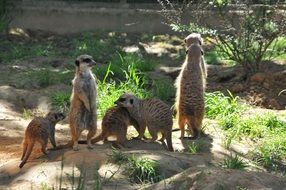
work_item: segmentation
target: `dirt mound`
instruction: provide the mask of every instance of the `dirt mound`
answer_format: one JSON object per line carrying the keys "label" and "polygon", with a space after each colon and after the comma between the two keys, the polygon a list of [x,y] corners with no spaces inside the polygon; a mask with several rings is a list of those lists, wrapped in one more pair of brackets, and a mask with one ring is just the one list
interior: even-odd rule
{"label": "dirt mound", "polygon": [[267,189],[286,190],[286,180],[266,173],[252,172],[248,172],[236,170],[223,169],[213,168],[203,168],[193,167],[195,168],[190,168],[185,171],[165,180],[147,187],[142,188],[142,190],[154,190],[152,189],[161,190],[185,189],[200,190],[227,189],[253,189],[251,190],[260,189]]}

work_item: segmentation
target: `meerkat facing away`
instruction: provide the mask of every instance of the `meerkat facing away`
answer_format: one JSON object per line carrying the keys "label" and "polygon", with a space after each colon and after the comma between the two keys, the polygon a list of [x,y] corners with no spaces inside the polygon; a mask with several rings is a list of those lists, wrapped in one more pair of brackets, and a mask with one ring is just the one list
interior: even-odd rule
{"label": "meerkat facing away", "polygon": [[138,137],[141,139],[144,135],[145,130],[147,125],[150,134],[152,137],[151,141],[153,142],[157,140],[158,136],[158,132],[161,132],[162,136],[160,140],[163,144],[166,138],[167,142],[168,150],[173,151],[172,140],[172,129],[173,123],[172,116],[172,112],[169,106],[162,101],[158,99],[153,98],[147,99],[140,99],[133,95],[128,93],[125,93],[119,97],[119,98],[116,102],[117,105],[121,107],[125,107],[133,118],[138,122],[140,132]]}
{"label": "meerkat facing away", "polygon": [[139,126],[136,120],[132,118],[126,108],[122,107],[115,106],[108,109],[105,114],[102,120],[102,131],[100,135],[91,140],[92,144],[102,140],[107,141],[108,136],[116,136],[116,145],[119,147],[124,145],[124,143],[127,139],[126,137],[127,133],[127,129],[129,125],[133,125],[139,134]]}
{"label": "meerkat facing away", "polygon": [[41,149],[44,154],[48,154],[47,146],[48,142],[48,138],[50,141],[54,148],[56,148],[55,133],[55,125],[60,121],[64,119],[65,117],[62,113],[58,113],[50,112],[44,117],[37,117],[35,118],[31,121],[26,129],[23,144],[23,151],[21,159],[22,161],[19,167],[22,168],[27,161],[31,153],[34,146],[35,142],[39,142],[40,143],[42,147]]}
{"label": "meerkat facing away", "polygon": [[75,60],[76,70],[75,76],[72,82],[73,88],[71,98],[70,110],[69,115],[69,124],[71,132],[72,138],[72,142],[70,142],[73,146],[73,150],[78,150],[78,140],[82,131],[86,129],[88,130],[87,139],[87,143],[89,148],[93,148],[91,142],[91,138],[96,134],[97,124],[96,101],[97,91],[97,87],[96,83],[95,78],[91,70],[92,66],[95,65],[95,62],[91,56],[87,55],[81,55]]}
{"label": "meerkat facing away", "polygon": [[203,82],[204,80],[202,64],[201,64],[203,52],[200,45],[196,44],[192,44],[188,49],[186,59],[182,67],[182,69],[177,79],[176,84],[177,88],[176,101],[176,107],[178,119],[178,124],[181,131],[181,138],[183,138],[185,133],[185,124],[187,124],[189,129],[192,131],[193,138],[197,138],[199,135],[204,115],[204,89]]}
{"label": "meerkat facing away", "polygon": [[[187,49],[193,44],[197,44],[201,46],[203,45],[203,39],[200,34],[196,33],[191,33],[191,34],[187,36],[184,40]],[[201,63],[203,71],[204,77],[204,87],[205,85],[205,81],[207,77],[207,70],[205,61],[203,56],[202,55],[202,59]]]}

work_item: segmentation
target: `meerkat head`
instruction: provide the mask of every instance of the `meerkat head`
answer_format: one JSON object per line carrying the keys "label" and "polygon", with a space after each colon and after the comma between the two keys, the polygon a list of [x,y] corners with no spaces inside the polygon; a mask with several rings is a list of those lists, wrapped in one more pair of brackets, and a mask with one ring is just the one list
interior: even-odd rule
{"label": "meerkat head", "polygon": [[133,108],[136,103],[137,103],[138,99],[133,95],[129,93],[125,93],[121,95],[114,103],[121,107],[129,108]]}
{"label": "meerkat head", "polygon": [[97,63],[93,60],[92,56],[86,55],[81,55],[77,57],[75,63],[76,67],[79,68],[80,71],[83,71],[88,70]]}
{"label": "meerkat head", "polygon": [[186,52],[186,53],[188,56],[189,57],[193,59],[196,58],[202,58],[200,57],[204,55],[204,53],[200,45],[196,44],[191,44],[193,45],[189,46]]}
{"label": "meerkat head", "polygon": [[49,112],[46,116],[47,119],[52,122],[56,123],[64,119],[65,117],[66,116],[62,113],[58,112]]}
{"label": "meerkat head", "polygon": [[203,46],[203,40],[200,34],[196,33],[191,33],[191,34],[187,36],[184,40],[185,44],[186,44],[187,48],[191,46],[191,44],[197,44],[201,46],[202,44]]}

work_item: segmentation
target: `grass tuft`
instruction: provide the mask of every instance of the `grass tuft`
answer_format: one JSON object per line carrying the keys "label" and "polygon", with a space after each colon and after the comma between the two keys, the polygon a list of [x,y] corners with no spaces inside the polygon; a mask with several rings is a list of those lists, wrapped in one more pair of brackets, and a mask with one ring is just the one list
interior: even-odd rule
{"label": "grass tuft", "polygon": [[220,164],[221,167],[229,169],[233,169],[244,170],[246,167],[247,169],[247,164],[241,159],[236,155],[235,156],[231,155],[230,157],[224,159]]}
{"label": "grass tuft", "polygon": [[118,150],[114,149],[113,148],[112,153],[110,156],[109,161],[114,163],[119,164],[127,163],[129,159],[129,156]]}
{"label": "grass tuft", "polygon": [[159,166],[158,162],[147,158],[142,158],[140,159],[136,158],[134,155],[129,158],[128,168],[129,172],[129,177],[131,181],[131,182],[140,183],[154,183],[160,181],[162,178],[161,174],[160,176]]}

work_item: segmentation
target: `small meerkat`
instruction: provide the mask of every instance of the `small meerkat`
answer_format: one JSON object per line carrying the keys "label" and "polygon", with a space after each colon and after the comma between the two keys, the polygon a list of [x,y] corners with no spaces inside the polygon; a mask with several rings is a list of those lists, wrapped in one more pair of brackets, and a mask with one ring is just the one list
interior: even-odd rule
{"label": "small meerkat", "polygon": [[[201,46],[203,45],[203,39],[200,34],[196,33],[191,33],[191,34],[187,36],[184,40],[184,41],[186,45],[186,49],[187,49],[193,44],[197,44]],[[207,73],[206,64],[203,56],[202,55],[202,59],[201,63],[203,71],[204,77],[204,87],[205,85],[205,81],[207,77]]]}
{"label": "small meerkat", "polygon": [[72,138],[72,142],[68,142],[73,145],[73,150],[79,150],[78,145],[78,140],[82,131],[86,129],[88,130],[87,139],[88,148],[93,148],[91,142],[91,138],[96,134],[97,124],[96,101],[97,91],[97,87],[96,83],[95,78],[91,70],[92,66],[95,65],[95,62],[91,56],[87,55],[81,55],[77,57],[75,63],[76,67],[76,71],[75,76],[72,82],[73,88],[71,98],[69,117],[69,124],[71,132]]}
{"label": "small meerkat", "polygon": [[176,84],[177,89],[176,98],[176,107],[178,120],[178,124],[181,131],[181,138],[184,138],[185,130],[185,124],[187,124],[189,129],[192,131],[193,138],[197,138],[199,135],[204,115],[204,86],[203,84],[204,80],[202,64],[201,65],[203,52],[200,45],[196,44],[192,44],[188,49],[186,59],[183,64],[182,69],[177,79]]}
{"label": "small meerkat", "polygon": [[41,149],[44,154],[48,154],[47,146],[48,142],[48,138],[50,141],[54,148],[56,148],[55,133],[55,125],[60,121],[64,119],[65,117],[62,113],[58,113],[50,112],[44,117],[37,117],[35,118],[31,121],[26,129],[23,144],[23,151],[21,159],[22,162],[19,166],[21,169],[27,161],[31,153],[34,146],[35,142],[39,142],[40,143],[42,147]]}
{"label": "small meerkat", "polygon": [[162,136],[160,140],[163,144],[165,139],[167,140],[168,151],[173,151],[172,140],[172,129],[173,123],[172,116],[172,112],[169,106],[162,101],[158,99],[153,98],[145,99],[140,99],[133,95],[128,93],[124,93],[124,94],[120,96],[118,100],[115,102],[118,106],[126,108],[130,114],[132,118],[136,120],[139,126],[139,134],[138,138],[141,139],[144,135],[145,130],[147,125],[150,134],[152,137],[151,142],[157,141],[158,136],[158,132],[161,132]]}
{"label": "small meerkat", "polygon": [[132,118],[126,108],[122,107],[115,106],[108,109],[105,114],[102,120],[102,131],[100,135],[91,140],[92,144],[102,140],[107,141],[108,136],[116,136],[116,144],[119,148],[120,144],[122,147],[124,143],[127,139],[126,137],[127,133],[127,129],[129,125],[133,125],[139,134],[139,126],[136,120]]}

